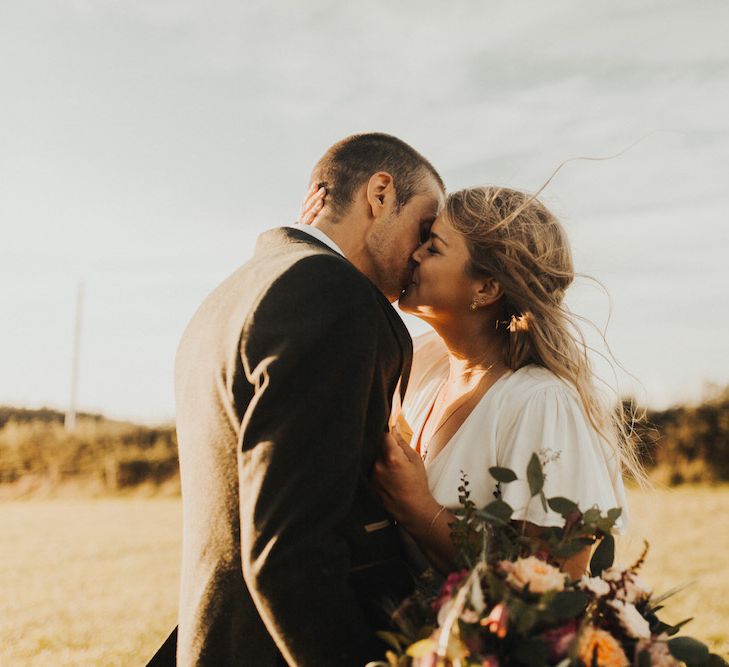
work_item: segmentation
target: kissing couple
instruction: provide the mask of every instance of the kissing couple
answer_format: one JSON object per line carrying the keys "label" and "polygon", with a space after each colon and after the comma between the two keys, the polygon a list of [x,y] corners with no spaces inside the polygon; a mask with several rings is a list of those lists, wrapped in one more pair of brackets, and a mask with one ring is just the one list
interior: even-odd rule
{"label": "kissing couple", "polygon": [[[441,574],[453,570],[456,553],[450,537],[462,471],[468,475],[472,500],[481,507],[493,499],[496,488],[488,467],[500,466],[523,472],[534,451],[550,460],[545,493],[572,498],[582,507],[627,508],[621,473],[637,465],[620,423],[598,393],[583,339],[563,301],[575,274],[565,228],[535,196],[506,187],[475,187],[447,194],[442,179],[428,160],[400,139],[381,133],[353,135],[332,146],[315,166],[299,223],[263,233],[252,258],[212,292],[194,315],[181,340],[176,361],[177,426],[183,505],[183,546],[178,626],[151,664],[271,667],[278,665],[360,667],[383,656],[385,649],[375,632],[388,628],[388,612],[412,592],[414,575],[425,563]],[[514,482],[504,490],[503,499],[516,509],[515,519],[533,536],[563,519],[530,499],[528,485]],[[397,301],[401,310],[423,319],[432,329],[414,342],[391,304]],[[581,577],[589,559],[589,548],[560,564],[571,577]]]}

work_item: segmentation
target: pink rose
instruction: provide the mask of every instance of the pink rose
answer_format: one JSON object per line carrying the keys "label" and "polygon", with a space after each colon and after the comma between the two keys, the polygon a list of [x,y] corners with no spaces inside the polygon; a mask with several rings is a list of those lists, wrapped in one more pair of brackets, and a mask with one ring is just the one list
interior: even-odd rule
{"label": "pink rose", "polygon": [[526,558],[519,558],[514,562],[502,561],[500,565],[503,571],[507,573],[506,581],[518,591],[522,591],[526,585],[532,593],[540,594],[549,591],[562,591],[565,586],[565,574],[557,568],[538,558],[531,556]]}

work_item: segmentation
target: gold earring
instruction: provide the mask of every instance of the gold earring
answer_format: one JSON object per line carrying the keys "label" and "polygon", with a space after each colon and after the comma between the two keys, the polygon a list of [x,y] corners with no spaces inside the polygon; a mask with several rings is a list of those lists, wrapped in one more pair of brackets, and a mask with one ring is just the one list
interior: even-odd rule
{"label": "gold earring", "polygon": [[469,307],[470,309],[470,311],[474,312],[478,310],[478,305],[475,299],[471,302],[471,303]]}

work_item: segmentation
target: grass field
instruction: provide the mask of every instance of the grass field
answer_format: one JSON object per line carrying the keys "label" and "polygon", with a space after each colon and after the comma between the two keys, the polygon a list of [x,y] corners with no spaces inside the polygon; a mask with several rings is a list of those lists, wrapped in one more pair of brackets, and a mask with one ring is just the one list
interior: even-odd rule
{"label": "grass field", "polygon": [[120,500],[108,500],[11,502],[0,504],[0,523],[3,538],[0,547],[0,662],[3,667],[37,666],[144,665],[158,643],[175,624],[179,570],[181,505],[179,500]]}
{"label": "grass field", "polygon": [[[175,622],[180,552],[180,503],[178,499],[109,499],[0,502],[0,524],[3,538],[0,547],[0,660],[2,667],[28,666],[143,665]],[[631,492],[632,530],[621,541],[621,559],[626,561],[641,550],[643,536],[651,541],[651,552],[643,577],[660,591],[691,580],[695,583],[677,596],[664,615],[674,622],[687,615],[697,617],[686,629],[726,656],[729,645],[729,486],[715,487],[695,486],[647,493]]]}

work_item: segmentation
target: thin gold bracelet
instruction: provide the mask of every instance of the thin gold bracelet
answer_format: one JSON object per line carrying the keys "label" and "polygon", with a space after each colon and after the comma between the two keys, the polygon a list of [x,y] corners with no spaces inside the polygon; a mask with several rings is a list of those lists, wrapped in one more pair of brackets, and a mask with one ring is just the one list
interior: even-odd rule
{"label": "thin gold bracelet", "polygon": [[438,510],[431,520],[425,535],[428,535],[432,529],[435,523],[438,518],[446,509],[445,505],[441,505],[440,509]]}

